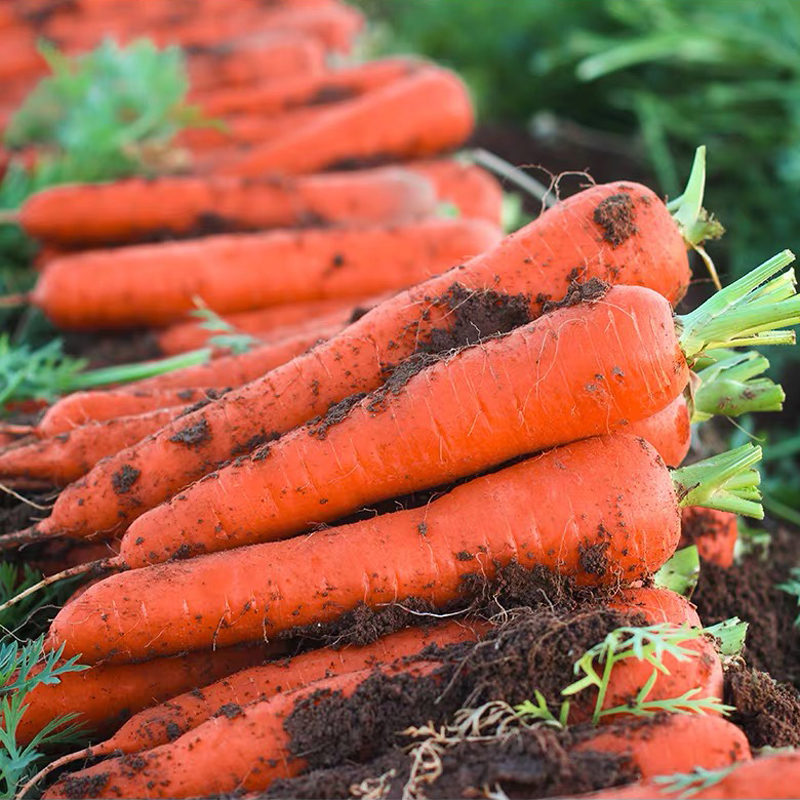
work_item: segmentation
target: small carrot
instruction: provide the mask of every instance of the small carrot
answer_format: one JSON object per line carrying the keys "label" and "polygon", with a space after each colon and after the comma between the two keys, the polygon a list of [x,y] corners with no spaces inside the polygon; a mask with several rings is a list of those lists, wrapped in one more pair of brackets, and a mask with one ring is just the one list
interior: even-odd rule
{"label": "small carrot", "polygon": [[[285,433],[353,394],[377,389],[385,381],[385,364],[397,364],[411,355],[438,330],[452,327],[455,308],[466,299],[483,297],[488,289],[502,291],[510,302],[516,293],[528,298],[530,317],[538,317],[546,300],[563,297],[575,275],[563,271],[569,263],[581,263],[578,277],[650,286],[672,302],[680,300],[688,284],[689,272],[686,248],[681,232],[661,201],[646,187],[625,183],[593,187],[559,204],[497,246],[459,268],[387,300],[332,339],[270,373],[185,421],[208,428],[210,435],[190,449],[169,442],[181,429],[167,427],[151,441],[124,452],[92,471],[85,484],[66,489],[43,529],[58,534],[85,536],[101,530],[120,530],[124,525],[208,472],[208,465],[222,463],[262,431]],[[140,470],[141,478],[126,497],[112,491],[110,477],[126,465]],[[474,339],[510,329],[500,318],[477,332]],[[204,372],[199,384],[188,381],[183,372],[178,385],[214,385]],[[558,253],[559,269],[553,269],[553,253]],[[621,227],[610,220],[628,221]]]}
{"label": "small carrot", "polygon": [[440,201],[452,204],[462,217],[485,219],[498,225],[502,224],[503,191],[499,183],[490,173],[478,166],[460,162],[454,159],[439,159],[427,161],[411,162],[406,167],[428,179],[433,183]]}
{"label": "small carrot", "polygon": [[179,693],[203,687],[240,670],[259,664],[271,656],[280,655],[281,644],[266,646],[262,645],[254,647],[242,647],[177,655],[166,659],[154,659],[138,664],[93,666],[84,671],[64,674],[58,683],[38,684],[26,698],[27,707],[17,730],[18,744],[28,744],[52,719],[65,714],[79,714],[76,719],[96,734],[113,731],[134,714]]}
{"label": "small carrot", "polygon": [[789,800],[797,797],[797,787],[800,782],[800,750],[764,755],[731,768],[721,768],[715,771],[691,770],[675,774],[660,775],[649,780],[628,786],[582,796],[588,800],[680,800],[688,795],[694,800],[728,800],[733,797],[742,800],[760,800],[764,797]]}
{"label": "small carrot", "polygon": [[466,140],[474,127],[474,112],[466,88],[456,75],[442,68],[428,67],[358,98],[343,101],[298,128],[250,150],[234,163],[221,167],[220,173],[241,176],[269,173],[297,174],[329,169],[352,160],[424,158],[454,149]]}
{"label": "small carrot", "polygon": [[[412,224],[358,229],[288,231],[208,237],[201,242],[174,242],[86,252],[51,262],[39,279],[29,299],[61,327],[115,327],[140,324],[158,325],[175,321],[194,307],[194,298],[201,297],[210,308],[221,313],[241,311],[284,303],[343,297],[360,297],[412,285],[492,246],[498,241],[499,229],[481,220],[435,220]],[[265,274],[264,264],[281,265]]]}
{"label": "small carrot", "polygon": [[738,538],[738,517],[734,513],[697,507],[690,507],[682,510],[682,533],[679,547],[696,545],[701,558],[725,568],[731,567],[734,561],[735,546]]}
{"label": "small carrot", "polygon": [[200,235],[204,232],[246,231],[328,224],[385,224],[412,220],[431,213],[435,203],[435,193],[423,178],[403,169],[390,167],[342,174],[335,173],[294,178],[244,180],[214,176],[206,178],[167,176],[149,180],[133,178],[102,184],[80,184],[52,187],[33,194],[22,206],[17,220],[27,233],[50,244],[90,247],[134,243],[156,233],[179,236]]}
{"label": "small carrot", "polygon": [[[132,658],[235,643],[271,636],[292,627],[331,621],[362,602],[371,607],[420,597],[440,607],[459,599],[465,574],[479,574],[490,580],[497,569],[515,559],[527,568],[540,564],[589,586],[634,581],[657,569],[674,551],[679,535],[679,504],[671,475],[653,449],[643,440],[622,434],[574,442],[483,478],[478,478],[421,508],[384,515],[312,535],[138,569],[106,578],[60,612],[50,628],[49,647],[65,646],[67,655],[80,652],[85,661]],[[689,480],[682,503],[717,505],[738,495],[756,497],[746,484],[757,482],[757,473],[742,474],[760,453],[748,446],[714,461],[674,473],[679,487]],[[130,567],[152,557],[132,528],[123,541],[121,556]],[[728,479],[742,488],[726,489]],[[189,540],[185,550],[198,552]],[[758,506],[741,500],[755,513]],[[113,607],[113,618],[104,612]]]}

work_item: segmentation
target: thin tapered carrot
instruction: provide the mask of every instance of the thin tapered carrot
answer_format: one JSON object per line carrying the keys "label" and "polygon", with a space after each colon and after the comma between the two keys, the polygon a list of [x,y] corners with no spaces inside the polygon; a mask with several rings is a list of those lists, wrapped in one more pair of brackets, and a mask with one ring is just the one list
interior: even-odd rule
{"label": "thin tapered carrot", "polygon": [[243,669],[254,666],[281,654],[281,644],[262,645],[190,653],[128,665],[97,665],[80,672],[63,674],[58,683],[37,685],[26,698],[27,708],[17,729],[18,744],[26,744],[53,719],[64,714],[77,713],[75,721],[83,724],[97,735],[112,732],[134,714],[154,704],[162,702],[177,694],[206,686]]}
{"label": "thin tapered carrot", "polygon": [[[298,333],[297,328],[316,326],[322,319],[327,323],[345,323],[363,315],[369,309],[388,298],[385,294],[372,298],[326,300],[269,307],[252,311],[224,315],[222,319],[238,331],[271,339],[277,336],[285,336],[288,328],[293,333]],[[198,348],[198,343],[206,342],[212,333],[201,321],[193,320],[173,324],[155,334],[159,348],[163,354],[175,354]]]}
{"label": "thin tapered carrot", "polygon": [[[326,411],[330,405],[358,392],[370,392],[383,384],[385,364],[399,363],[430,337],[432,330],[452,324],[453,305],[446,299],[463,297],[453,287],[477,291],[493,288],[511,295],[521,293],[529,296],[531,316],[539,315],[545,300],[562,297],[571,284],[572,272],[565,274],[562,267],[574,262],[581,264],[580,276],[650,286],[675,303],[684,294],[690,273],[682,234],[659,199],[645,187],[624,183],[593,187],[552,208],[534,222],[465,265],[384,302],[333,339],[229,396],[229,402],[213,404],[185,421],[208,428],[209,436],[190,450],[169,441],[179,433],[179,427],[163,429],[149,442],[125,451],[91,473],[84,484],[64,490],[53,515],[39,530],[84,537],[100,530],[116,530],[208,472],[208,465],[229,460],[231,450],[240,447],[263,430],[283,433]],[[141,471],[141,477],[127,497],[111,492],[110,476],[126,464]],[[629,209],[627,237],[621,240],[621,229],[608,241],[605,211],[611,207]],[[159,462],[164,467],[151,475],[144,466]],[[561,269],[553,269],[553,252],[560,253]],[[193,385],[182,378],[182,385]]]}
{"label": "thin tapered carrot", "polygon": [[486,219],[497,224],[502,224],[503,200],[503,192],[499,183],[490,173],[478,166],[451,159],[439,159],[430,161],[410,162],[406,167],[428,179],[433,183],[440,201],[452,204],[462,217]]}
{"label": "thin tapered carrot", "polygon": [[237,113],[262,114],[274,114],[302,107],[338,102],[370,92],[420,71],[425,62],[409,58],[388,58],[368,62],[351,68],[329,72],[319,76],[310,76],[283,81],[279,84],[261,87],[235,88],[205,96],[203,110],[211,117],[224,117]]}
{"label": "thin tapered carrot", "polygon": [[269,173],[298,174],[333,168],[338,164],[355,160],[424,158],[454,149],[466,140],[474,127],[474,112],[465,85],[452,73],[441,68],[428,67],[358,98],[341,102],[294,130],[252,148],[241,158],[220,168],[220,173],[241,176]]}
{"label": "thin tapered carrot", "polygon": [[[44,481],[53,485],[64,486],[86,474],[99,460],[134,444],[169,422],[181,416],[184,406],[160,408],[139,415],[118,417],[101,422],[91,422],[47,438],[11,445],[0,452],[0,480],[6,477],[15,477],[18,486],[29,480],[34,484]],[[120,477],[117,482],[119,490],[126,491],[127,479]],[[132,476],[135,472],[125,472]]]}
{"label": "thin tapered carrot", "polygon": [[[92,786],[92,796],[126,796],[141,793],[138,784],[159,776],[159,790],[149,783],[151,789],[167,796],[188,796],[227,791],[236,786],[251,791],[267,788],[276,777],[287,777],[296,774],[306,766],[302,758],[292,752],[290,732],[284,722],[299,702],[322,690],[322,695],[335,693],[340,699],[350,697],[375,670],[363,670],[320,680],[301,688],[243,706],[239,715],[211,719],[169,744],[165,744],[143,753],[136,770],[126,769],[126,760],[112,759],[65,779],[50,790],[44,797],[57,797],[72,793],[71,786]],[[696,659],[674,680],[661,683],[662,675],[652,686],[652,698],[674,698],[673,692],[703,685],[705,678],[704,661]],[[378,671],[387,676],[401,675],[408,679],[446,680],[447,668],[433,656],[427,661],[378,667]],[[607,703],[612,705],[629,696],[622,693],[629,690],[626,680],[638,673],[643,686],[650,671],[637,672],[634,658],[617,669],[610,679]],[[730,745],[729,759],[737,755],[748,756],[741,735],[735,736],[719,725],[710,724],[702,727],[725,737]],[[625,752],[617,736],[598,733],[594,749],[616,753]],[[686,757],[686,749],[661,755],[660,763],[670,764]],[[710,764],[724,758],[719,747],[706,756],[694,754],[698,760]],[[670,735],[638,726],[644,742]],[[215,769],[212,775],[204,766],[212,752],[218,752],[214,765],[220,766],[220,758],[224,758],[224,769]],[[646,756],[648,748],[636,748],[629,755],[635,763]],[[638,592],[646,596],[655,590],[631,591],[631,601],[636,602]],[[669,621],[676,625],[682,622],[681,608],[679,614]],[[630,729],[628,742],[639,739]],[[615,687],[620,674],[625,686]],[[229,745],[219,750],[222,740]],[[659,602],[646,597],[645,603]]]}
{"label": "thin tapered carrot", "polygon": [[385,224],[412,220],[433,212],[436,195],[423,179],[405,170],[393,167],[371,170],[295,178],[242,180],[231,178],[164,177],[154,180],[134,178],[103,184],[85,184],[54,187],[35,193],[22,206],[18,221],[30,235],[50,243],[90,246],[135,242],[155,233],[186,236],[194,232],[247,231],[318,224]]}
{"label": "thin tapered carrot", "polygon": [[682,534],[679,547],[696,545],[700,556],[705,560],[726,568],[733,566],[738,530],[738,517],[734,513],[698,507],[690,507],[682,510]]}
{"label": "thin tapered carrot", "polygon": [[203,688],[202,692],[188,691],[135,714],[107,740],[59,760],[60,765],[75,760],[110,755],[116,752],[134,753],[150,749],[171,742],[232,706],[242,707],[297,688],[321,679],[394,662],[398,659],[412,657],[431,644],[440,647],[457,642],[476,640],[489,626],[484,622],[454,621],[424,628],[409,628],[389,635],[367,645],[346,647],[342,649],[322,648],[296,656],[241,670]]}
{"label": "thin tapered carrot", "polygon": [[199,295],[215,312],[236,312],[289,302],[344,297],[361,297],[415,284],[491,247],[499,238],[499,229],[483,220],[434,220],[396,226],[332,230],[278,231],[260,234],[233,234],[206,238],[200,242],[171,242],[81,253],[50,263],[31,294],[31,301],[62,327],[117,327],[134,324],[165,324],[183,317]]}
{"label": "thin tapered carrot", "polygon": [[[674,551],[679,535],[679,504],[671,475],[653,449],[644,440],[620,434],[574,442],[486,477],[478,478],[421,508],[386,515],[301,537],[124,572],[100,581],[56,617],[50,630],[49,646],[66,645],[67,653],[78,652],[89,662],[104,658],[133,659],[144,649],[158,655],[217,644],[221,646],[275,634],[294,626],[329,622],[362,602],[369,606],[420,597],[440,607],[459,599],[465,575],[480,574],[490,580],[497,569],[515,559],[524,566],[543,565],[587,585],[636,581],[659,567]],[[158,559],[156,536],[132,526],[121,543],[121,557],[106,563],[135,567]],[[703,480],[680,503],[694,502],[717,504],[711,495],[728,496],[711,481]],[[179,556],[227,546],[187,539]],[[757,449],[728,456],[745,467],[758,457]],[[345,551],[359,554],[358,559],[345,557]],[[113,605],[113,618],[102,612]]]}
{"label": "thin tapered carrot", "polygon": [[321,74],[325,67],[325,49],[316,37],[292,33],[261,37],[258,46],[231,47],[223,45],[206,49],[199,49],[189,54],[187,64],[191,89],[190,102],[202,103],[203,92],[241,85],[262,85],[291,78]]}

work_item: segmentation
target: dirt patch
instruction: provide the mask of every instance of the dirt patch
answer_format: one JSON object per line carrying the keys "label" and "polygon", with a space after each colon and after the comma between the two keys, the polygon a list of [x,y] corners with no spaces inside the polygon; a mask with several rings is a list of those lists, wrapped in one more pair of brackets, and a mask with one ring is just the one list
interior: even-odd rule
{"label": "dirt patch", "polygon": [[277,440],[281,435],[278,431],[267,432],[263,431],[251,437],[243,443],[235,445],[230,454],[232,458],[242,455],[249,454],[270,442]]}
{"label": "dirt patch", "polygon": [[211,435],[210,426],[204,416],[200,420],[182,429],[168,439],[171,442],[184,445],[190,447],[198,447],[211,439]]}
{"label": "dirt patch", "polygon": [[109,779],[108,773],[102,773],[102,774],[83,777],[67,775],[59,784],[59,789],[67,800],[80,800],[84,798],[96,797],[105,787]]}
{"label": "dirt patch", "polygon": [[607,554],[610,543],[606,542],[599,543],[589,546],[579,545],[579,563],[584,572],[594,575],[601,576],[605,575],[608,570],[609,564]]}
{"label": "dirt patch", "polygon": [[635,214],[633,201],[629,195],[624,193],[620,193],[609,196],[598,204],[593,215],[593,221],[603,229],[603,238],[614,247],[621,245],[637,232],[635,221]]}
{"label": "dirt patch", "polygon": [[601,300],[611,287],[607,283],[596,277],[592,278],[585,282],[580,282],[576,279],[571,280],[566,295],[559,301],[546,301],[542,307],[542,314],[549,313],[555,310],[574,306],[584,302],[591,302]]}
{"label": "dirt patch", "polygon": [[338,402],[331,405],[328,411],[324,416],[314,418],[307,423],[307,429],[310,435],[320,439],[325,439],[330,427],[344,420],[348,415],[351,409],[367,396],[366,393],[360,392],[349,396]]}
{"label": "dirt patch", "polygon": [[121,494],[128,493],[141,475],[141,471],[125,463],[118,471],[113,474],[111,479],[113,491],[117,494]]}
{"label": "dirt patch", "polygon": [[732,713],[729,719],[743,729],[752,748],[771,747],[800,747],[800,692],[790,684],[777,682],[767,674],[737,663],[726,671],[724,703],[735,706],[736,710]]}
{"label": "dirt patch", "polygon": [[748,665],[766,672],[779,681],[787,681],[800,689],[800,628],[794,625],[798,610],[796,598],[776,588],[779,583],[787,579],[790,567],[800,565],[800,537],[797,532],[780,527],[773,532],[769,558],[764,560],[754,554],[728,569],[703,561],[699,581],[692,598],[705,625],[711,625],[736,615],[749,623],[744,655]]}

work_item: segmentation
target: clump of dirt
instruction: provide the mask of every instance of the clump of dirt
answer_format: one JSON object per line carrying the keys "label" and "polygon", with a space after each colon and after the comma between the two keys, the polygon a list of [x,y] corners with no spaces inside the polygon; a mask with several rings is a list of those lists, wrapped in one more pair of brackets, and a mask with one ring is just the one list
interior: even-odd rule
{"label": "clump of dirt", "polygon": [[699,581],[692,599],[704,624],[711,625],[736,615],[749,623],[744,655],[748,665],[768,673],[778,681],[787,681],[800,689],[800,628],[794,625],[798,610],[796,598],[777,588],[778,584],[787,579],[791,567],[800,565],[800,535],[782,527],[773,532],[768,559],[752,554],[730,568],[723,568],[703,560]]}
{"label": "clump of dirt", "polygon": [[731,713],[730,720],[744,730],[752,748],[771,747],[800,747],[800,692],[790,684],[777,682],[769,675],[741,664],[735,664],[726,671],[724,702],[735,707],[735,711]]}
{"label": "clump of dirt", "polygon": [[97,797],[109,781],[109,773],[101,773],[101,774],[83,777],[70,775],[65,776],[59,785],[59,790],[63,792],[65,798],[69,800],[80,800],[87,797]]}
{"label": "clump of dirt", "polygon": [[124,464],[119,470],[113,474],[111,479],[113,491],[117,494],[121,494],[128,493],[141,475],[141,471],[127,464]]}
{"label": "clump of dirt", "polygon": [[307,429],[310,435],[320,439],[325,439],[327,435],[329,428],[343,421],[348,415],[351,409],[367,396],[366,393],[355,393],[331,405],[327,413],[321,417],[315,417],[307,423]]}
{"label": "clump of dirt", "polygon": [[205,417],[201,417],[197,422],[189,425],[179,431],[169,438],[170,442],[184,445],[190,447],[198,447],[211,439],[211,432],[209,424]]}
{"label": "clump of dirt", "polygon": [[546,301],[542,307],[542,313],[549,313],[558,309],[571,307],[584,302],[593,302],[602,299],[611,288],[609,284],[596,277],[592,277],[588,281],[582,282],[571,280],[569,287],[564,297],[559,301]]}
{"label": "clump of dirt", "polygon": [[594,222],[603,229],[603,238],[615,248],[637,233],[635,222],[634,204],[630,196],[624,193],[619,193],[610,196],[599,203],[595,209],[593,216]]}

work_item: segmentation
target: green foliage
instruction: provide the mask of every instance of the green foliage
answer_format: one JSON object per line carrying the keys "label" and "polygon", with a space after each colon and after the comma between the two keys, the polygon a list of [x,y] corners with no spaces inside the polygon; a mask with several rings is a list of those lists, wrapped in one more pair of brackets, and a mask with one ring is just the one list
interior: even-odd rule
{"label": "green foliage", "polygon": [[27,708],[26,700],[31,691],[38,686],[58,683],[62,675],[79,671],[88,668],[78,664],[76,656],[59,664],[64,647],[45,653],[43,637],[21,644],[13,640],[0,643],[0,797],[13,798],[24,781],[31,777],[37,764],[45,755],[42,751],[42,747],[75,742],[80,727],[72,722],[77,715],[71,714],[55,717],[34,736],[31,742],[23,746],[17,744],[17,730]]}
{"label": "green foliage", "polygon": [[698,550],[695,544],[676,551],[673,555],[654,575],[654,582],[656,586],[665,588],[686,597],[691,597],[700,576],[700,559]]}
{"label": "green foliage", "polygon": [[197,307],[190,314],[200,320],[199,326],[216,334],[208,340],[208,345],[226,349],[235,354],[241,354],[264,342],[237,329],[204,304],[201,298],[197,297],[193,299]]}
{"label": "green foliage", "polygon": [[[790,571],[790,575],[788,579],[777,586],[781,590],[797,598],[798,609],[800,606],[800,568],[794,566]],[[800,628],[800,612],[793,623]]]}
{"label": "green foliage", "polygon": [[680,798],[690,798],[696,794],[713,786],[733,772],[740,765],[736,763],[729,766],[711,770],[701,767],[696,767],[691,773],[678,773],[666,776],[657,776],[652,780],[659,785],[663,791],[672,794],[676,794]]}

